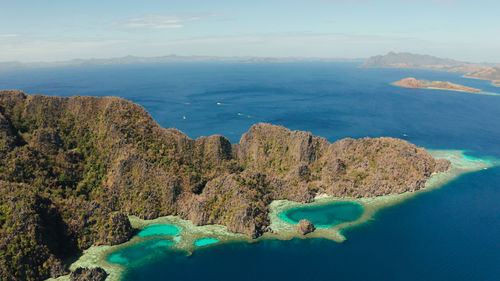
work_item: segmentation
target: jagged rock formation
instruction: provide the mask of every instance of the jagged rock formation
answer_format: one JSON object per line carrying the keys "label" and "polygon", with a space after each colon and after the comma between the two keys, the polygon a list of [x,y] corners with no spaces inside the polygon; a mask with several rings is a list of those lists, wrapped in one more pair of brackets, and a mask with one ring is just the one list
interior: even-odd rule
{"label": "jagged rock formation", "polygon": [[316,229],[314,225],[309,220],[305,219],[301,220],[300,220],[296,227],[297,232],[302,235],[305,235],[312,232]]}
{"label": "jagged rock formation", "polygon": [[438,81],[418,80],[412,77],[408,77],[393,83],[393,84],[401,87],[410,88],[420,88],[435,89],[452,91],[456,91],[472,93],[479,93],[482,91],[477,89],[457,84],[452,83],[447,81]]}
{"label": "jagged rock formation", "polygon": [[167,215],[178,215],[197,224],[224,224],[232,231],[256,237],[266,231],[269,224],[268,206],[272,200],[285,199],[309,203],[319,192],[344,197],[376,196],[421,189],[431,174],[445,170],[449,162],[436,160],[425,150],[400,139],[384,138],[343,139],[332,144],[323,138],[269,124],[256,124],[243,136],[239,144],[232,144],[222,136],[201,137],[193,141],[177,129],[162,129],[140,105],[116,98],[30,96],[18,91],[2,91],[0,95],[0,252],[0,280],[36,280],[66,273],[62,260],[93,245],[122,243],[134,234],[126,215],[135,215],[149,219]]}
{"label": "jagged rock formation", "polygon": [[105,281],[108,275],[102,268],[98,267],[96,268],[89,269],[87,268],[78,268],[70,274],[70,280],[73,281]]}

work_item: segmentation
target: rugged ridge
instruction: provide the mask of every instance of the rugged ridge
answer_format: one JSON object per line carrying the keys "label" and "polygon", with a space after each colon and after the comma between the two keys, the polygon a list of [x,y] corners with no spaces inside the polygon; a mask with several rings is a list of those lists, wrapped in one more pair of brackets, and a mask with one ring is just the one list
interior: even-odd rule
{"label": "rugged ridge", "polygon": [[447,170],[450,162],[436,160],[424,149],[399,139],[383,138],[344,139],[333,143],[307,132],[291,131],[283,127],[267,124],[255,124],[236,145],[220,135],[191,139],[177,129],[162,129],[141,106],[118,98],[73,97],[65,98],[36,95],[31,96],[19,91],[0,91],[0,255],[0,280],[35,280],[63,275],[67,270],[61,261],[93,245],[122,243],[134,234],[126,215],[150,219],[166,215],[178,215],[197,224],[224,224],[229,230],[259,237],[269,226],[268,207],[272,200],[285,199],[303,202],[311,202],[315,195],[324,193],[341,197],[365,197],[412,191],[422,188],[430,174]]}

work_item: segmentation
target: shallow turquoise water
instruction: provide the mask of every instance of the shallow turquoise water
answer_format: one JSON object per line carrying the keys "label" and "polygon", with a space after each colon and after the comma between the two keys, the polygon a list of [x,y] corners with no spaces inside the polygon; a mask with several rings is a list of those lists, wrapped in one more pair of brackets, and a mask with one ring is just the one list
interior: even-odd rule
{"label": "shallow turquoise water", "polygon": [[163,251],[174,244],[174,242],[164,239],[152,239],[124,248],[113,253],[108,256],[107,259],[109,262],[116,263],[126,266],[139,262],[150,257],[154,256],[160,252],[165,252]]}
{"label": "shallow turquoise water", "polygon": [[303,219],[307,219],[313,223],[317,227],[331,227],[338,224],[355,220],[361,217],[363,213],[363,208],[360,204],[353,202],[338,202],[329,204],[314,206],[308,206],[289,209],[281,213],[280,216],[285,221],[295,224]]}
{"label": "shallow turquoise water", "polygon": [[219,240],[214,238],[203,238],[196,240],[194,243],[195,246],[198,247],[207,246],[205,245],[213,244],[219,242]]}
{"label": "shallow turquoise water", "polygon": [[154,224],[156,225],[151,225],[145,228],[138,233],[138,236],[142,238],[148,237],[159,236],[171,236],[176,235],[180,233],[180,230],[177,226],[168,224]]}

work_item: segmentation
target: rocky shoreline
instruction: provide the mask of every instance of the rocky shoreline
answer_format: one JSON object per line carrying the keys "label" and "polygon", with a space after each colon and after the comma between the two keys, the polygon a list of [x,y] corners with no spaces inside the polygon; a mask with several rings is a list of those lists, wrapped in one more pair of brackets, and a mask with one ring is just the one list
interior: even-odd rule
{"label": "rocky shoreline", "polygon": [[[270,205],[270,218],[271,224],[267,233],[257,239],[253,239],[249,236],[228,231],[226,226],[214,225],[196,226],[192,222],[171,216],[158,218],[153,220],[144,220],[133,216],[129,218],[134,228],[141,229],[153,224],[170,224],[178,226],[182,230],[178,238],[172,238],[177,241],[171,248],[175,250],[182,250],[189,254],[196,249],[193,242],[202,237],[213,237],[220,241],[214,245],[234,241],[245,241],[249,243],[257,242],[263,239],[273,239],[288,240],[294,238],[304,239],[309,238],[326,238],[340,243],[346,239],[342,233],[343,230],[360,225],[371,220],[378,210],[403,202],[421,193],[433,190],[455,179],[463,174],[480,170],[499,165],[500,161],[494,161],[475,159],[464,156],[463,151],[444,150],[431,152],[436,158],[450,160],[451,164],[450,170],[444,173],[433,174],[427,182],[425,188],[418,191],[368,198],[349,199],[334,197],[325,194],[316,196],[312,203],[302,203],[285,200],[273,201]],[[363,215],[357,220],[336,225],[329,228],[317,228],[306,236],[298,233],[296,225],[281,219],[280,214],[287,210],[302,207],[320,206],[338,202],[354,202],[363,205]],[[127,268],[114,263],[110,263],[107,259],[108,255],[121,249],[132,246],[143,241],[136,235],[131,241],[115,246],[101,246],[93,247],[86,251],[84,255],[69,267],[72,271],[80,267],[86,268],[103,267],[109,274],[108,281],[118,281]],[[64,276],[56,280],[68,280],[69,276]]]}

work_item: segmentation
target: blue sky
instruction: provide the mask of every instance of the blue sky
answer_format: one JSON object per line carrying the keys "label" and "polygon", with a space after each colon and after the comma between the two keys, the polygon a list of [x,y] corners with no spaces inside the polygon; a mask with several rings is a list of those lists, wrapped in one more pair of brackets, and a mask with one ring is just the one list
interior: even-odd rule
{"label": "blue sky", "polygon": [[250,1],[226,0],[139,1],[121,0],[89,0],[85,1],[65,0],[0,0],[0,61],[53,61],[77,58],[104,58],[131,55],[141,56],[184,55],[247,56],[297,56],[314,57],[361,58],[393,51],[407,51],[478,62],[483,61],[500,62],[500,0],[331,0],[254,0]]}

